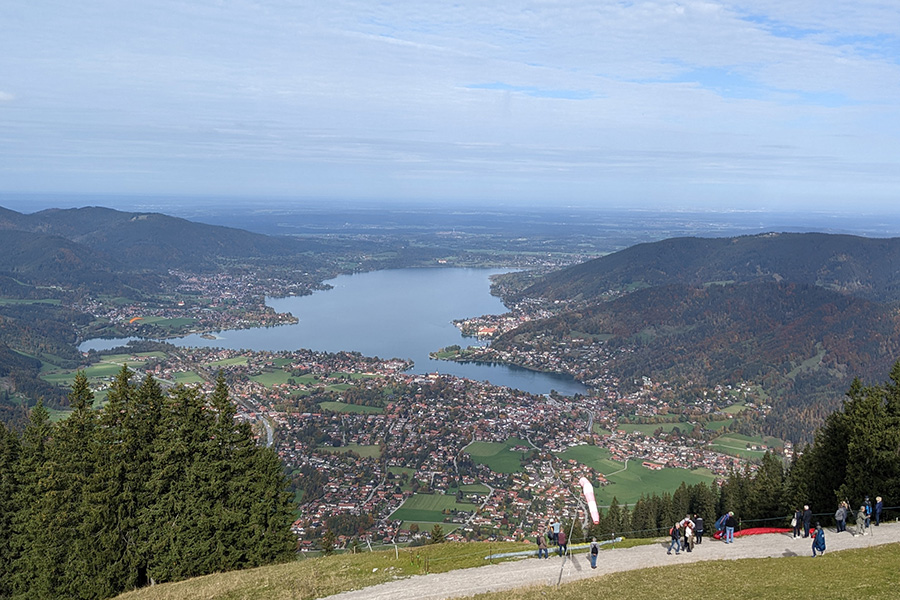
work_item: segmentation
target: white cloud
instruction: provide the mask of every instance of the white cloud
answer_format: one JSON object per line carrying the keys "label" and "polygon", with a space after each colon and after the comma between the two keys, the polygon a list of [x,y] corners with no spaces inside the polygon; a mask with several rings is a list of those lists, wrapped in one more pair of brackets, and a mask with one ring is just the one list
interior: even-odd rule
{"label": "white cloud", "polygon": [[15,99],[14,95],[10,93],[2,91],[0,91],[0,101],[11,101]]}

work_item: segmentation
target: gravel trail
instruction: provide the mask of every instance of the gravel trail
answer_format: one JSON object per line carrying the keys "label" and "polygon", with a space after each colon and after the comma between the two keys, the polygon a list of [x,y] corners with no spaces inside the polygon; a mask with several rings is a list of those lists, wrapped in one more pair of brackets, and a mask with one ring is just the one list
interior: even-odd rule
{"label": "gravel trail", "polygon": [[[809,556],[811,560],[811,538],[793,538],[791,534],[767,534],[735,538],[733,545],[707,538],[690,553],[667,555],[668,542],[623,549],[615,548],[601,551],[596,569],[591,569],[585,550],[565,560],[553,554],[546,560],[531,558],[444,573],[415,576],[362,589],[329,596],[327,600],[409,600],[422,599],[433,600],[466,597],[485,592],[498,591],[530,585],[556,585],[562,569],[562,583],[617,572],[656,566],[714,560],[798,556]],[[832,529],[825,528],[827,552],[900,542],[900,523],[884,523],[878,527],[871,527],[869,535],[854,535],[849,532],[837,533]]]}

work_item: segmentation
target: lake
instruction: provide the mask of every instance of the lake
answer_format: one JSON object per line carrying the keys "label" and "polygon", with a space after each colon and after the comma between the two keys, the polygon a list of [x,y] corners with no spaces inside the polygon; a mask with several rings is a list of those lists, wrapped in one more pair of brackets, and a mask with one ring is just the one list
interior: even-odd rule
{"label": "lake", "polygon": [[[357,351],[367,356],[412,359],[415,365],[411,372],[422,374],[436,372],[489,382],[543,395],[553,390],[564,395],[584,394],[588,389],[568,376],[536,372],[513,366],[493,364],[463,364],[429,359],[428,353],[455,344],[465,346],[480,343],[473,339],[463,337],[451,320],[507,312],[501,301],[490,294],[489,276],[506,270],[448,268],[387,270],[340,276],[328,282],[334,288],[304,296],[267,299],[266,303],[279,312],[289,312],[300,320],[297,324],[276,327],[221,331],[213,341],[195,334],[168,341],[179,346],[218,347],[264,351],[296,350],[302,348],[328,352]],[[83,350],[108,348],[122,344],[122,340],[88,340],[79,347]]]}

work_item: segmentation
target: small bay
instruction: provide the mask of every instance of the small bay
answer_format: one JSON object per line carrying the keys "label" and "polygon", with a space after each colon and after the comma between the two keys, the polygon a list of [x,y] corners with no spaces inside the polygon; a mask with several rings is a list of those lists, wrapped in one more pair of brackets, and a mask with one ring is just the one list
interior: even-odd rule
{"label": "small bay", "polygon": [[[586,388],[569,376],[537,372],[509,365],[462,363],[431,360],[428,353],[455,344],[465,347],[479,342],[461,335],[451,320],[507,312],[499,298],[490,295],[490,276],[505,270],[453,268],[420,268],[388,270],[340,276],[328,282],[334,288],[304,296],[267,299],[266,303],[279,312],[289,312],[300,320],[296,325],[224,331],[216,333],[216,339],[207,339],[196,334],[168,341],[182,347],[218,347],[264,351],[296,350],[302,348],[328,352],[357,351],[365,355],[386,358],[412,359],[415,365],[411,372],[421,374],[438,372],[520,389],[531,393],[544,394],[554,390],[563,395],[586,394]],[[81,345],[81,350],[109,348],[111,340],[90,340]]]}

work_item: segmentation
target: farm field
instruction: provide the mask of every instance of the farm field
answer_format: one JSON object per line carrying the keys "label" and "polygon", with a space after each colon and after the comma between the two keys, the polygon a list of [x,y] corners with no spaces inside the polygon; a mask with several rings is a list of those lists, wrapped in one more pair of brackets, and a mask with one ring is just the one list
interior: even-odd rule
{"label": "farm field", "polygon": [[[467,503],[458,503],[453,495],[435,494],[415,494],[404,502],[402,506],[394,512],[391,518],[403,520],[405,524],[409,522],[415,522],[421,524],[442,523],[445,517],[444,510],[456,510],[470,512],[477,509],[478,505]],[[442,524],[445,533],[449,532],[448,528]]]}
{"label": "farm field", "polygon": [[521,459],[524,452],[515,452],[510,449],[516,446],[522,446],[530,449],[528,442],[517,438],[509,438],[503,443],[474,441],[463,449],[472,457],[474,463],[487,465],[490,469],[498,473],[513,473],[521,470]]}
{"label": "farm field", "polygon": [[229,366],[242,365],[246,365],[250,362],[247,357],[234,357],[232,358],[224,359],[208,363],[206,366],[212,368]]}
{"label": "farm field", "polygon": [[183,372],[172,373],[171,379],[177,384],[190,385],[200,384],[204,383],[204,379],[194,371],[187,371]]}
{"label": "farm field", "polygon": [[607,449],[585,444],[573,447],[563,452],[556,455],[563,460],[574,460],[606,475],[620,470],[625,466],[623,462],[616,461],[612,459],[610,453]]}
{"label": "farm field", "polygon": [[679,487],[683,481],[688,485],[700,483],[712,483],[717,477],[707,469],[700,469],[692,470],[673,468],[665,468],[661,470],[654,470],[646,468],[637,461],[632,460],[627,463],[627,469],[613,475],[607,476],[610,485],[594,488],[598,504],[608,506],[615,497],[620,504],[634,504],[642,495],[661,494],[665,492],[671,493]]}
{"label": "farm field", "polygon": [[753,437],[737,434],[725,434],[717,438],[710,443],[710,448],[723,453],[744,458],[761,459],[767,450],[762,449],[754,450],[748,449],[747,445],[754,445],[759,447],[764,445],[770,448],[782,445],[782,440],[768,436],[757,436]]}
{"label": "farm field", "polygon": [[619,423],[618,428],[628,433],[639,432],[645,435],[652,435],[658,429],[662,429],[662,432],[669,433],[677,427],[683,431],[694,427],[688,423],[678,422],[665,422],[667,423],[643,424]]}

